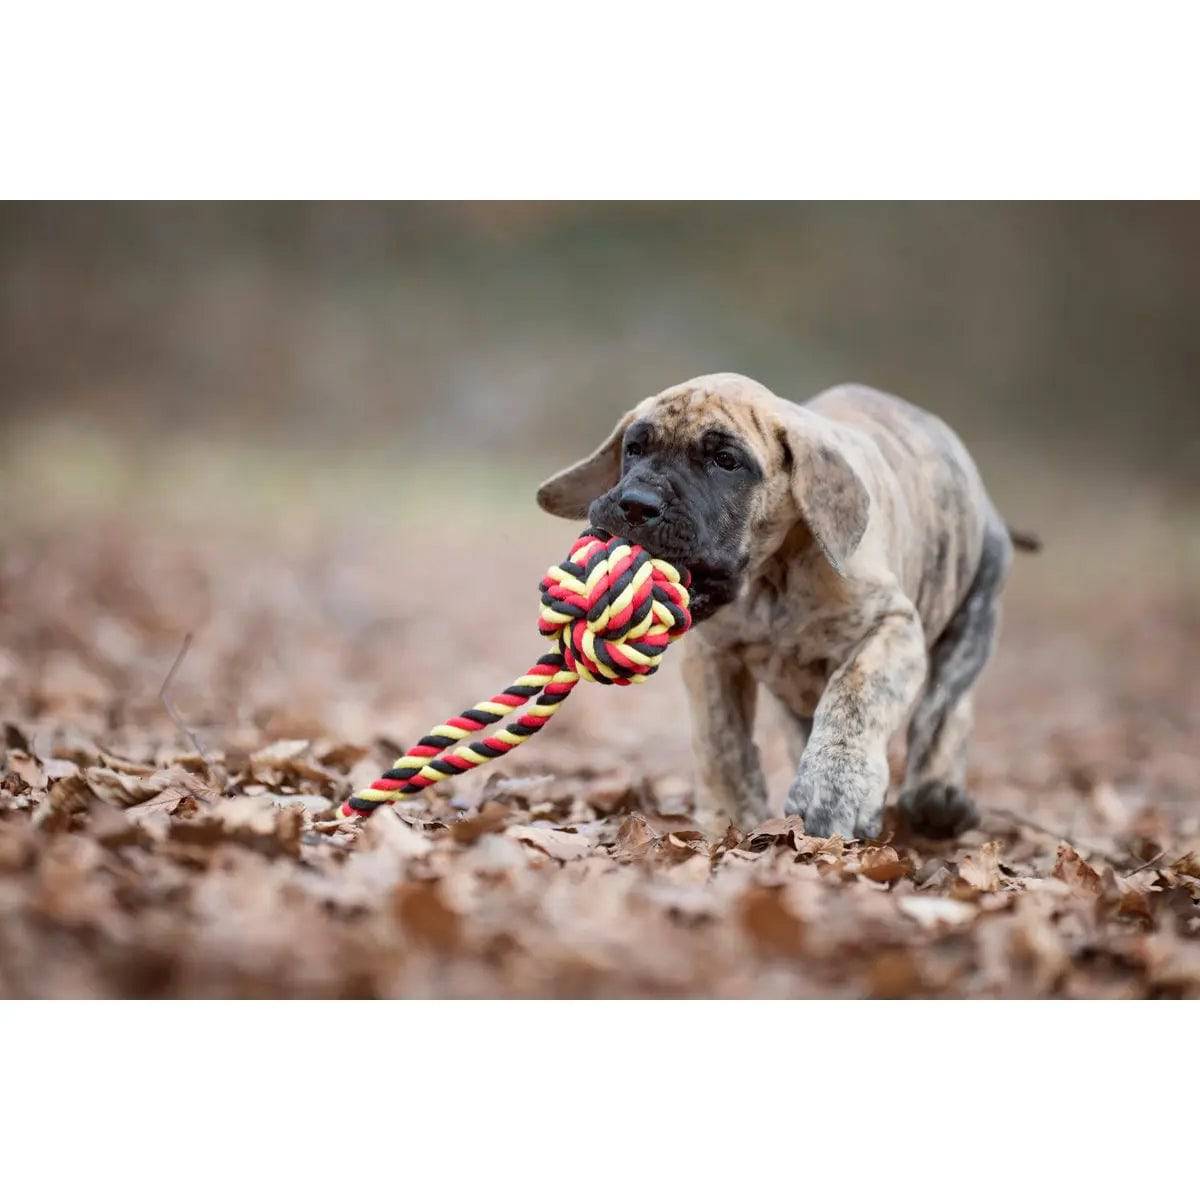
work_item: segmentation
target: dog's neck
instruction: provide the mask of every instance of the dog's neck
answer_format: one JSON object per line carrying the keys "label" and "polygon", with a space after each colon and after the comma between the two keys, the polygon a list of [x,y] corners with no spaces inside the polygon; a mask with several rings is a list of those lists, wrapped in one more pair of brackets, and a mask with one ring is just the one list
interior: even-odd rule
{"label": "dog's neck", "polygon": [[805,523],[797,520],[791,524],[777,541],[773,539],[759,539],[767,548],[756,561],[752,560],[746,572],[747,579],[760,586],[782,590],[786,585],[789,568],[803,559],[815,545],[815,539]]}

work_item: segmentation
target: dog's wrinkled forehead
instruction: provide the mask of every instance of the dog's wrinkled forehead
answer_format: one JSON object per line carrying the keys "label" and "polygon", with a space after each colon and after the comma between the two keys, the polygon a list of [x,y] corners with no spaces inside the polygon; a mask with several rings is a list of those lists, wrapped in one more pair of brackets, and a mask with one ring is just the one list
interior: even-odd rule
{"label": "dog's wrinkled forehead", "polygon": [[720,431],[737,438],[755,455],[761,467],[765,467],[772,461],[773,441],[768,431],[767,414],[778,401],[768,389],[743,375],[721,374],[700,377],[675,386],[642,402],[634,411],[635,420],[648,423],[664,445],[693,443],[710,431]]}

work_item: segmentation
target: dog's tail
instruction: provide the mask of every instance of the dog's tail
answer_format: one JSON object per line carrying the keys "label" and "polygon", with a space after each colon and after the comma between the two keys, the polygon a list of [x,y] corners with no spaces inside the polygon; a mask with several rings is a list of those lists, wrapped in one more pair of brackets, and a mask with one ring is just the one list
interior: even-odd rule
{"label": "dog's tail", "polygon": [[1043,547],[1042,539],[1036,534],[1020,531],[1007,526],[1008,534],[1014,548],[1027,553],[1039,553]]}

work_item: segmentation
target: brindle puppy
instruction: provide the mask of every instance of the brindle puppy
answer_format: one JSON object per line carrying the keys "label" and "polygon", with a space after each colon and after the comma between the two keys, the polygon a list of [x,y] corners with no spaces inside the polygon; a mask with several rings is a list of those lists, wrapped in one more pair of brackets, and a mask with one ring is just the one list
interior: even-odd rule
{"label": "brindle puppy", "polygon": [[941,420],[900,399],[857,385],[841,385],[797,406],[742,375],[720,374],[697,378],[645,400],[627,413],[593,455],[549,479],[538,491],[538,504],[555,515],[588,521],[692,572],[695,630],[683,643],[703,809],[723,812],[744,826],[769,814],[765,785],[752,733],[758,683],[766,686],[787,713],[798,767],[784,810],[801,815],[810,834],[877,837],[888,785],[887,742],[908,716],[908,766],[899,803],[914,831],[950,837],[976,823],[976,809],[963,790],[973,685],[991,650],[1012,542],[961,442]]}

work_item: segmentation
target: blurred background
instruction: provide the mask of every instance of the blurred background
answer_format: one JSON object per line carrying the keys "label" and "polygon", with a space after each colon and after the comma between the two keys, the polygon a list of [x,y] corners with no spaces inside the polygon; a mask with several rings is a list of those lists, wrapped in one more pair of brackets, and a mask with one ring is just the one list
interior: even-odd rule
{"label": "blurred background", "polygon": [[407,448],[547,466],[599,436],[630,402],[683,378],[717,369],[743,370],[798,400],[838,380],[859,379],[912,397],[962,428],[984,460],[1012,453],[1088,473],[1111,472],[1194,489],[1200,445],[1200,206],[1183,204],[536,204],[139,204],[9,204],[0,209],[0,412],[6,432],[66,420],[77,437],[154,445],[172,439],[232,440],[351,458],[371,446],[393,459]]}
{"label": "blurred background", "polygon": [[[73,687],[120,727],[158,712],[154,692],[182,632],[196,631],[194,658],[181,680],[196,720],[217,730],[320,722],[354,737],[413,732],[519,669],[532,648],[535,580],[569,542],[570,528],[536,511],[532,495],[540,478],[588,451],[632,402],[705,371],[740,370],[796,400],[848,378],[897,392],[942,415],[962,433],[1007,519],[1044,536],[1048,549],[1015,570],[1004,669],[1024,695],[1041,670],[1073,695],[1053,720],[1088,728],[1096,707],[1144,714],[1150,686],[1119,671],[1153,672],[1170,718],[1193,714],[1200,541],[1200,206],[1192,204],[694,203],[185,204],[6,204],[0,208],[0,491],[10,536],[5,564],[8,674],[41,681],[23,703],[50,712]],[[465,596],[486,587],[514,618],[487,639],[438,587]],[[686,769],[686,730],[676,721],[659,731]],[[415,668],[423,686],[404,690],[382,665]],[[412,564],[438,564],[426,588],[413,587]],[[1151,658],[1124,655],[1134,636],[1147,639]],[[982,723],[1001,721],[1014,707],[996,704]],[[600,746],[621,741],[606,721]]]}

